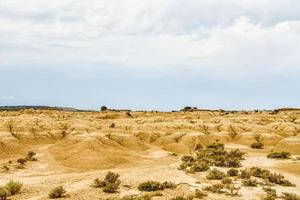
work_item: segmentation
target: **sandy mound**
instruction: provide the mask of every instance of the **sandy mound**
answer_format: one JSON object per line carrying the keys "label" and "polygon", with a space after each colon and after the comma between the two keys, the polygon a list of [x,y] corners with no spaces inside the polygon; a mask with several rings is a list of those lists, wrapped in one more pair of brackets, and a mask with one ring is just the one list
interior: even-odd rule
{"label": "sandy mound", "polygon": [[191,151],[190,150],[186,145],[178,143],[170,143],[172,144],[168,144],[163,147],[164,150],[176,153],[177,154],[187,154]]}
{"label": "sandy mound", "polygon": [[293,154],[300,154],[300,135],[297,136],[289,137],[282,140],[274,147],[274,151],[285,151],[289,152]]}
{"label": "sandy mound", "polygon": [[223,131],[225,132],[222,131],[222,132],[206,134],[207,135],[202,134],[204,135],[199,135],[198,137],[200,144],[204,145],[205,146],[214,142],[217,140],[222,143],[226,143],[230,141],[230,137],[229,137],[227,132]]}
{"label": "sandy mound", "polygon": [[[283,137],[276,134],[264,133],[260,134],[261,137],[264,145],[268,146],[272,146],[276,145],[279,141],[283,139]],[[256,133],[250,132],[246,132],[241,134],[240,135],[237,141],[236,141],[237,143],[246,145],[250,146],[255,141],[254,137],[258,134]]]}
{"label": "sandy mound", "polygon": [[160,137],[161,133],[153,132],[135,132],[134,134],[142,141],[146,143],[152,143],[154,142]]}
{"label": "sandy mound", "polygon": [[57,143],[49,149],[51,153],[57,161],[61,162],[64,166],[78,169],[83,170],[102,169],[114,167],[123,164],[132,162],[137,160],[138,156],[134,152],[130,151],[116,142],[107,138],[102,137],[94,138],[96,137],[84,138],[86,139],[78,138],[69,138],[61,141]]}

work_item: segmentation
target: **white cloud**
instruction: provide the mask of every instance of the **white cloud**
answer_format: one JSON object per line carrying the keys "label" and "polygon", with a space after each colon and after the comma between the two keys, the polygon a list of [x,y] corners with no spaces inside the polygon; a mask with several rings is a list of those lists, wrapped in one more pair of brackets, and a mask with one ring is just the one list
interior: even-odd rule
{"label": "white cloud", "polygon": [[283,73],[291,73],[300,70],[300,11],[300,2],[296,0],[208,0],[204,1],[194,0],[154,0],[150,1],[142,0],[114,0],[110,1],[98,0],[81,1],[77,0],[54,0],[50,1],[28,0],[1,0],[0,5],[0,69],[4,67],[21,66],[51,66],[68,67],[117,65],[135,70],[192,70],[217,73],[226,76],[254,73]]}
{"label": "white cloud", "polygon": [[14,100],[16,98],[13,96],[1,96],[1,99],[6,100]]}

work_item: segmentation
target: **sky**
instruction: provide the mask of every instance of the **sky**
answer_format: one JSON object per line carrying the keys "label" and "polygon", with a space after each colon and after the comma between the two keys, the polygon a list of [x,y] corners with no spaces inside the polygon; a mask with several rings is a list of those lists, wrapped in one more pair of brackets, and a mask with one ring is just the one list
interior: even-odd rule
{"label": "sky", "polygon": [[0,105],[41,105],[75,107],[85,109],[98,109],[103,105],[112,108],[124,108],[136,110],[178,110],[185,106],[213,109],[273,109],[283,107],[300,107],[300,0],[142,0],[22,0],[0,0]]}

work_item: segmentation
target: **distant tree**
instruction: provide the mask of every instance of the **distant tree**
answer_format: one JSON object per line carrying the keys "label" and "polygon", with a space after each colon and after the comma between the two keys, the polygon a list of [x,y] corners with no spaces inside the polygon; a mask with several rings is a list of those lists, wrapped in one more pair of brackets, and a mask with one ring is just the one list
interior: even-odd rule
{"label": "distant tree", "polygon": [[101,109],[101,111],[106,111],[107,109],[107,107],[106,106],[102,106]]}

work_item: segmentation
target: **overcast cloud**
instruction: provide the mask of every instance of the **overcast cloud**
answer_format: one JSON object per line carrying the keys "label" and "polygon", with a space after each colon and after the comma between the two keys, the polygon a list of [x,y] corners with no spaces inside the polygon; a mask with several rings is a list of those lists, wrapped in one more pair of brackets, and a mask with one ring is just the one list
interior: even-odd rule
{"label": "overcast cloud", "polygon": [[[253,90],[252,103],[235,102],[236,108],[243,108],[287,106],[300,106],[299,95],[292,98],[290,94],[299,89],[300,83],[297,79],[300,69],[300,0],[294,0],[150,0],[53,0],[49,1],[37,0],[0,0],[0,70],[10,78],[10,85],[8,91],[0,96],[15,96],[21,104],[44,104],[49,102],[42,98],[28,98],[24,96],[17,98],[21,91],[17,81],[11,75],[21,75],[17,77],[27,83],[34,80],[38,83],[34,73],[47,77],[53,75],[53,82],[59,73],[66,74],[57,80],[61,84],[70,84],[71,77],[75,87],[80,88],[75,81],[85,80],[96,75],[103,77],[103,73],[109,73],[105,83],[109,84],[104,90],[106,95],[111,97],[102,102],[103,96],[93,96],[94,102],[87,102],[86,99],[52,101],[58,104],[94,108],[104,103],[113,102],[113,98],[122,98],[110,92],[111,85],[128,81],[128,76],[144,77],[144,81],[152,82],[154,80],[161,81],[163,76],[170,81],[167,85],[174,85],[179,81],[185,83],[181,92],[179,87],[177,97],[175,88],[172,98],[178,99],[171,105],[166,105],[168,96],[149,102],[147,94],[136,92],[147,86],[140,82],[132,92],[138,103],[129,98],[126,103],[116,102],[111,106],[135,106],[131,104],[138,104],[137,108],[173,108],[189,103],[201,105],[201,97],[192,93],[199,93],[200,88],[208,102],[212,102],[207,96],[214,98],[214,88],[195,87],[191,89],[189,82],[201,78],[207,80],[202,84],[221,86],[226,82],[236,80],[232,85],[238,84],[243,87],[265,88],[261,90],[271,92],[267,97],[282,99],[278,102],[255,96],[260,89]],[[287,97],[273,95],[276,85],[270,85],[266,88],[255,81],[251,82],[250,78],[272,82],[284,77],[281,87]],[[244,92],[230,88],[231,95],[218,97],[229,103],[202,104],[209,107],[232,107],[229,96],[243,99]],[[187,89],[191,90],[187,99],[182,100],[179,94]],[[103,84],[105,80],[95,79],[85,89],[99,84]],[[37,84],[28,89],[28,94],[32,95],[32,90],[39,88]],[[154,92],[153,95],[160,96],[167,91]],[[160,84],[156,85],[153,90],[158,91]],[[49,93],[48,99],[55,94]],[[293,83],[285,81],[294,79]],[[114,92],[119,93],[117,86]],[[69,97],[77,98],[75,94]],[[120,77],[116,81],[113,77]]]}

